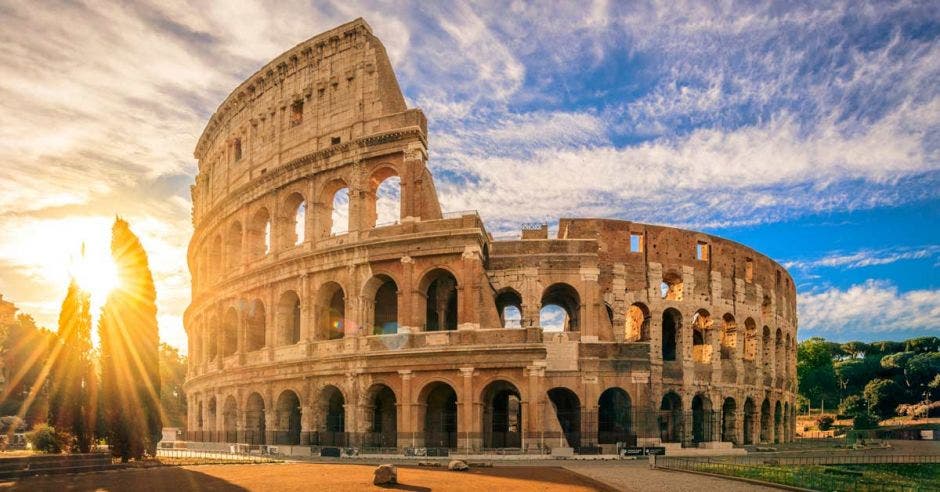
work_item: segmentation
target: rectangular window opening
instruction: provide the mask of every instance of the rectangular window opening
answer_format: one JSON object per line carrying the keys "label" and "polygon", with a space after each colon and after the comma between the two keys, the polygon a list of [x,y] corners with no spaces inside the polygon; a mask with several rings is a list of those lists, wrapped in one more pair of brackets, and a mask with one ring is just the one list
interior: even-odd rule
{"label": "rectangular window opening", "polygon": [[630,252],[634,253],[638,253],[643,251],[643,235],[638,233],[631,233],[630,238]]}
{"label": "rectangular window opening", "polygon": [[707,261],[709,258],[709,244],[702,242],[698,242],[696,245],[696,260]]}
{"label": "rectangular window opening", "polygon": [[341,143],[341,137],[332,137],[331,140],[331,145],[337,145]]}
{"label": "rectangular window opening", "polygon": [[290,122],[291,126],[297,126],[303,122],[303,101],[295,101],[291,106],[291,111]]}
{"label": "rectangular window opening", "polygon": [[753,260],[747,257],[745,265],[745,278],[746,282],[753,282]]}
{"label": "rectangular window opening", "polygon": [[241,139],[236,138],[234,142],[234,160],[237,161],[241,160],[242,156],[242,148]]}

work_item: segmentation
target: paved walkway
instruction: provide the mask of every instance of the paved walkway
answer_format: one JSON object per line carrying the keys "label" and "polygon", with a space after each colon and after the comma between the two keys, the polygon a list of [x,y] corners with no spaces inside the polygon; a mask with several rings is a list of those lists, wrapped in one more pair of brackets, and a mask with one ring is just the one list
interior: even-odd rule
{"label": "paved walkway", "polygon": [[684,492],[725,491],[732,492],[763,491],[779,491],[780,489],[761,486],[745,482],[677,471],[651,470],[646,460],[599,462],[583,462],[567,461],[560,464],[565,468],[593,479],[608,484],[617,489],[627,492],[643,492],[665,490],[673,492]]}

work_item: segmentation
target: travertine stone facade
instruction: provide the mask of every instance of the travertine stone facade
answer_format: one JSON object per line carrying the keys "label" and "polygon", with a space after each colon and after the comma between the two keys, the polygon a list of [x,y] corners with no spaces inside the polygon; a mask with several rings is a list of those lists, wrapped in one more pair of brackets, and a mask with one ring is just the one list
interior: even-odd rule
{"label": "travertine stone facade", "polygon": [[[789,274],[774,261],[742,245],[702,233],[617,220],[561,219],[557,238],[549,238],[547,227],[525,229],[518,240],[494,241],[475,212],[442,214],[427,164],[427,124],[420,109],[407,109],[384,48],[361,18],[317,36],[280,55],[237,88],[214,114],[195,148],[200,170],[192,190],[194,232],[189,251],[193,298],[184,318],[189,340],[189,438],[231,442],[358,446],[362,449],[423,447],[502,448],[604,447],[619,442],[712,447],[792,439],[794,424],[796,320],[795,289]],[[394,224],[376,226],[378,186],[392,176],[400,179],[400,218]],[[565,311],[564,331],[542,331],[539,311],[549,304]],[[348,227],[337,232],[335,199],[339,190],[348,190]]]}

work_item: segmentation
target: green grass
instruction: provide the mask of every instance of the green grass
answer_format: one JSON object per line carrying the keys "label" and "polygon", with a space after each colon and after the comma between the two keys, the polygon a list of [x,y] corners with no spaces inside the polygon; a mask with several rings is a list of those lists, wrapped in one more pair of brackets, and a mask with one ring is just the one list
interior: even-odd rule
{"label": "green grass", "polygon": [[863,464],[841,465],[737,465],[717,463],[696,463],[693,468],[697,471],[721,474],[818,490],[901,491],[940,490],[940,464]]}

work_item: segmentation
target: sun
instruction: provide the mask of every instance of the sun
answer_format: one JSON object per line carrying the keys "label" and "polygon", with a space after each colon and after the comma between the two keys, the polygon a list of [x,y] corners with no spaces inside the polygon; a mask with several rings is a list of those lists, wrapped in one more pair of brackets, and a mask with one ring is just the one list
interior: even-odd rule
{"label": "sun", "polygon": [[92,309],[96,309],[103,305],[107,297],[114,288],[118,286],[118,275],[117,268],[110,254],[96,249],[83,249],[82,254],[74,260],[71,271],[72,276],[80,288],[89,294],[91,298]]}

